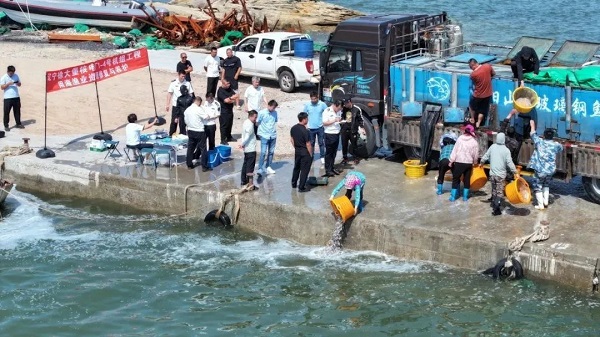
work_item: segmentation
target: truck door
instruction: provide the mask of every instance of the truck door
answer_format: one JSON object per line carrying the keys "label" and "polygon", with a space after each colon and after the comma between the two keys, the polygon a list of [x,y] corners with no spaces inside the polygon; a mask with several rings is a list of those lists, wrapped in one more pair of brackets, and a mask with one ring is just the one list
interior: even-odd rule
{"label": "truck door", "polygon": [[343,47],[332,46],[326,53],[326,57],[320,63],[323,68],[322,75],[322,97],[325,102],[329,103],[342,98],[346,95],[354,92],[356,79],[352,73],[353,58],[354,54],[353,50],[347,49]]}
{"label": "truck door", "polygon": [[259,43],[259,38],[254,37],[250,37],[243,40],[237,45],[236,50],[236,56],[241,59],[242,69],[243,73],[251,75],[255,74],[256,70],[256,50]]}
{"label": "truck door", "polygon": [[256,69],[256,73],[262,76],[265,75],[270,75],[267,77],[270,77],[275,73],[276,69],[276,61],[274,56],[275,52],[275,46],[276,42],[274,39],[264,38],[260,41],[260,45],[256,54],[256,61],[255,65]]}

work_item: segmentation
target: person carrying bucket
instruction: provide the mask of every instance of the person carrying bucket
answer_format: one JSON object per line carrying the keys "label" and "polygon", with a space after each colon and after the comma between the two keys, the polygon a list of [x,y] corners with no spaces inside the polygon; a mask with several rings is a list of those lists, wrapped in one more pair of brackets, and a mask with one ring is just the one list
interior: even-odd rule
{"label": "person carrying bucket", "polygon": [[563,146],[559,143],[553,140],[554,132],[551,128],[544,131],[544,140],[536,134],[536,127],[533,118],[530,122],[531,130],[531,139],[533,140],[535,148],[528,165],[529,168],[534,170],[534,181],[533,185],[537,204],[534,208],[541,210],[548,206],[549,200],[549,183],[556,170],[556,155],[563,150]]}
{"label": "person carrying bucket", "polygon": [[363,173],[356,171],[349,171],[346,175],[338,184],[334,189],[329,199],[330,201],[333,200],[337,193],[344,187],[347,189],[345,194],[348,199],[351,199],[354,190],[356,193],[354,201],[354,215],[358,214],[358,212],[362,212],[363,206],[363,195],[364,187],[366,182],[366,178]]}
{"label": "person carrying bucket", "polygon": [[453,132],[448,132],[441,136],[440,143],[441,149],[440,154],[439,169],[437,181],[437,195],[441,195],[443,189],[444,177],[447,171],[452,169],[449,167],[450,159],[449,159],[455,145],[457,139],[457,135]]}
{"label": "person carrying bucket", "polygon": [[504,186],[507,174],[507,167],[513,174],[517,174],[517,170],[512,160],[511,154],[510,150],[506,147],[505,142],[506,137],[504,133],[497,133],[495,143],[489,148],[481,159],[481,163],[490,162],[490,180],[492,184],[492,201],[491,206],[493,209],[492,215],[496,216],[502,214],[501,206],[504,199]]}
{"label": "person carrying bucket", "polygon": [[452,169],[453,173],[453,177],[451,195],[449,199],[451,201],[455,201],[459,196],[459,189],[462,175],[463,179],[463,201],[467,201],[469,196],[470,182],[473,165],[478,164],[479,151],[479,147],[473,125],[468,124],[464,129],[464,134],[459,137],[450,156],[450,161],[449,165]]}

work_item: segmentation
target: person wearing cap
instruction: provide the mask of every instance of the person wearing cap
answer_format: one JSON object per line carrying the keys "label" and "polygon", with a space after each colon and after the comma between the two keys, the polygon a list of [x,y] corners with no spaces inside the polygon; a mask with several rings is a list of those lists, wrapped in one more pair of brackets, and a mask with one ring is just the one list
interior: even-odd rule
{"label": "person wearing cap", "polygon": [[504,197],[504,186],[507,174],[507,168],[511,171],[513,175],[518,175],[517,170],[512,160],[511,153],[505,144],[505,133],[497,133],[495,143],[486,152],[481,159],[480,163],[490,162],[490,180],[492,184],[492,201],[491,205],[493,209],[492,215],[496,216],[502,214],[501,209]]}
{"label": "person wearing cap", "polygon": [[334,169],[334,164],[339,144],[340,135],[340,124],[342,108],[342,100],[336,100],[333,104],[323,111],[322,118],[325,136],[325,145],[326,149],[325,154],[325,169],[326,173],[322,176],[331,177],[342,173]]}
{"label": "person wearing cap", "polygon": [[471,123],[475,123],[475,127],[478,128],[486,122],[493,93],[492,86],[492,77],[495,76],[495,72],[490,64],[479,64],[476,59],[472,58],[469,61],[469,66],[473,72],[470,75],[473,85],[473,92],[469,102],[469,108],[471,116]]}
{"label": "person wearing cap", "polygon": [[346,175],[338,184],[334,189],[331,194],[329,200],[333,200],[339,191],[344,187],[347,189],[345,194],[348,199],[351,199],[353,192],[356,192],[354,202],[354,215],[358,214],[358,212],[362,212],[363,208],[363,196],[366,179],[365,175],[358,171],[349,171]]}
{"label": "person wearing cap", "polygon": [[473,126],[469,124],[464,129],[464,134],[459,137],[458,138],[450,156],[450,161],[449,166],[452,167],[453,173],[453,177],[451,195],[449,201],[455,201],[459,196],[459,189],[461,181],[461,177],[463,177],[463,201],[467,201],[469,196],[470,181],[473,165],[478,164],[479,152],[479,145],[476,139],[476,135]]}
{"label": "person wearing cap", "polygon": [[539,71],[540,62],[537,54],[533,48],[527,46],[523,46],[521,50],[517,53],[511,61],[511,68],[513,73],[513,77],[517,79],[521,87],[524,86],[523,74],[526,73],[533,72],[537,75]]}
{"label": "person wearing cap", "polygon": [[265,174],[265,158],[266,160],[266,174],[275,174],[275,170],[271,167],[276,146],[277,132],[278,113],[276,110],[278,103],[274,100],[269,100],[267,108],[260,111],[258,115],[257,122],[258,125],[257,134],[260,138],[261,146],[261,151],[258,164],[258,170],[257,172],[260,176]]}
{"label": "person wearing cap", "polygon": [[362,110],[358,107],[353,105],[350,97],[343,99],[343,105],[342,114],[340,122],[341,129],[340,132],[343,159],[341,164],[344,165],[348,163],[348,153],[353,154],[354,164],[359,164],[359,159],[355,156],[354,151],[356,143],[356,137],[358,133],[358,128],[362,119]]}
{"label": "person wearing cap", "polygon": [[534,144],[534,151],[530,159],[528,167],[534,170],[534,174],[533,187],[537,203],[535,208],[541,210],[548,206],[549,202],[549,183],[556,170],[556,155],[563,150],[563,146],[559,143],[553,140],[554,134],[554,130],[550,129],[545,130],[543,139],[537,135],[534,119],[530,120],[531,130],[531,138]]}
{"label": "person wearing cap", "polygon": [[441,195],[443,188],[444,177],[447,171],[452,169],[449,165],[450,159],[449,159],[458,137],[454,132],[448,132],[441,136],[440,143],[441,150],[440,152],[439,169],[437,181],[437,195]]}

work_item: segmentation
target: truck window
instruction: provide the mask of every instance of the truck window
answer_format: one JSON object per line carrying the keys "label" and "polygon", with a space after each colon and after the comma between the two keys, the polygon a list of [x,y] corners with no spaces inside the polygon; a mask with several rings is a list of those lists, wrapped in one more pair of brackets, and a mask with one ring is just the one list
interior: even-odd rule
{"label": "truck window", "polygon": [[361,51],[355,51],[355,71],[359,72],[363,71],[362,56],[362,55]]}
{"label": "truck window", "polygon": [[329,59],[327,63],[327,68],[328,72],[340,72],[351,71],[352,59],[352,51],[349,51],[344,48],[338,47],[333,47],[330,53]]}
{"label": "truck window", "polygon": [[251,38],[244,40],[239,46],[238,51],[244,52],[248,52],[252,53],[255,52],[257,44],[258,44],[258,38]]}
{"label": "truck window", "polygon": [[261,42],[261,47],[260,45],[259,53],[264,54],[272,54],[275,44],[275,40],[271,39],[263,39]]}
{"label": "truck window", "polygon": [[281,42],[280,49],[280,53],[289,52],[290,50],[290,40],[284,40]]}

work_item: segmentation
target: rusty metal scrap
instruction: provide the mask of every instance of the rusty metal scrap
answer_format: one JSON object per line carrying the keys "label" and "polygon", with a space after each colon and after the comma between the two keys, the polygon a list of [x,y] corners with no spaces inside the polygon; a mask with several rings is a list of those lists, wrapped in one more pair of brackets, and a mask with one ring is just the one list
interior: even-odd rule
{"label": "rusty metal scrap", "polygon": [[266,16],[261,20],[257,20],[249,12],[246,5],[246,0],[240,0],[236,1],[241,5],[241,15],[235,8],[224,14],[222,19],[218,19],[210,1],[211,0],[207,0],[207,7],[202,10],[210,17],[204,20],[181,16],[173,15],[169,15],[148,21],[140,19],[135,19],[157,29],[155,36],[159,38],[164,38],[170,43],[176,45],[183,45],[193,47],[199,47],[207,45],[214,41],[221,41],[228,31],[236,30],[242,32],[245,36],[270,31]]}

